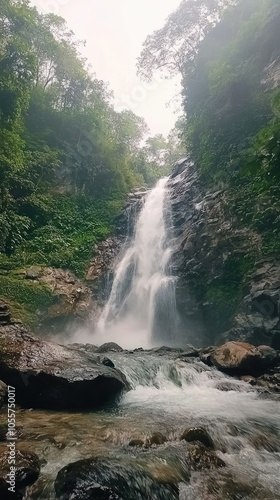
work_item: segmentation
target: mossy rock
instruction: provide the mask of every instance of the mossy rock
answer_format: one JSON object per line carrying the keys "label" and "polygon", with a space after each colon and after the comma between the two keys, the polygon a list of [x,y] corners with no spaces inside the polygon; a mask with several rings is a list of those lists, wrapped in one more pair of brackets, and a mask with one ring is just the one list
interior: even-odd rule
{"label": "mossy rock", "polygon": [[25,326],[34,328],[39,324],[40,319],[52,305],[57,302],[57,296],[47,285],[38,283],[37,281],[28,280],[24,279],[22,275],[17,275],[13,273],[7,276],[0,276],[0,296],[9,306],[13,319],[20,320]]}

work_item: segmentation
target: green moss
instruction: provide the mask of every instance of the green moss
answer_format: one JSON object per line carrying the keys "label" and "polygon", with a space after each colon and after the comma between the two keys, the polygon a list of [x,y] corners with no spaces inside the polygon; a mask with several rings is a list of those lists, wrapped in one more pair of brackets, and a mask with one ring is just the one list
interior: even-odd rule
{"label": "green moss", "polygon": [[57,299],[56,295],[52,292],[48,286],[31,281],[26,280],[21,278],[17,278],[14,276],[0,276],[0,297],[4,299],[10,306],[12,317],[21,320],[23,324],[29,327],[36,327],[40,317],[46,312],[49,307],[55,303]]}

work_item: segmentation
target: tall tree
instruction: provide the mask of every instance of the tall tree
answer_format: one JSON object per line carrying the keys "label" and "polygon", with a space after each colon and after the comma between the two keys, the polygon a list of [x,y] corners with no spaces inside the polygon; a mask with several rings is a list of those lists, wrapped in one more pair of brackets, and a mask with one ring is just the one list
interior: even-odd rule
{"label": "tall tree", "polygon": [[138,61],[138,71],[141,76],[147,79],[151,79],[153,72],[157,70],[173,75],[179,72],[183,73],[193,71],[195,60],[200,42],[217,22],[220,18],[224,9],[231,5],[233,5],[239,0],[183,0],[178,7],[167,19],[163,27],[147,37],[142,52]]}

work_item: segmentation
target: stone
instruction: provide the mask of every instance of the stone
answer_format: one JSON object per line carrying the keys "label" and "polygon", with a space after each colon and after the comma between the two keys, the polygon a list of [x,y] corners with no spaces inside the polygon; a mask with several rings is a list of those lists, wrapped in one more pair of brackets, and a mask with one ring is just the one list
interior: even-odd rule
{"label": "stone", "polygon": [[[69,465],[60,470],[55,481],[55,488],[57,500],[86,500],[99,499],[106,500],[110,499],[109,492],[117,499],[122,500],[156,499],[161,500],[179,500],[178,485],[161,483],[154,480],[142,470],[130,465],[128,461],[116,460],[101,460],[92,458],[76,462]],[[97,496],[102,494],[101,493],[100,487],[104,489],[104,496]]]}
{"label": "stone", "polygon": [[42,268],[37,266],[34,266],[26,270],[25,275],[25,279],[32,280],[37,280],[40,276],[42,272]]}
{"label": "stone", "polygon": [[7,385],[3,382],[0,379],[0,410],[4,403],[6,398],[7,390]]}
{"label": "stone", "polygon": [[197,427],[193,427],[186,430],[185,430],[180,439],[189,442],[189,443],[194,442],[199,442],[208,448],[214,449],[214,444],[212,439],[208,432],[205,429]]}
{"label": "stone", "polygon": [[277,353],[272,349],[266,346],[262,346],[258,348],[248,343],[240,342],[227,342],[213,351],[211,358],[212,363],[220,370],[233,374],[253,375],[266,369],[274,365],[277,359]]}
{"label": "stone", "polygon": [[142,439],[139,439],[135,438],[137,439],[133,439],[129,442],[129,446],[134,447],[142,447],[146,444],[145,443]]}
{"label": "stone", "polygon": [[266,374],[256,379],[256,385],[271,392],[280,393],[280,373],[275,373],[273,374]]}
{"label": "stone", "polygon": [[22,451],[16,449],[15,454],[15,459],[16,467],[14,479],[15,481],[15,489],[16,493],[10,493],[8,490],[9,486],[6,481],[7,475],[11,472],[10,465],[8,462],[9,456],[9,451],[5,452],[0,459],[0,496],[1,500],[15,499],[20,500],[24,497],[25,489],[36,482],[39,476],[41,466],[39,458],[35,453],[33,453]]}
{"label": "stone", "polygon": [[97,348],[96,352],[99,353],[116,352],[123,352],[123,349],[117,344],[113,342],[109,342],[111,343],[106,343]]}
{"label": "stone", "polygon": [[240,379],[242,381],[248,383],[253,386],[254,385],[256,385],[257,381],[258,380],[254,377],[249,375],[244,375],[246,376],[241,376]]}
{"label": "stone", "polygon": [[150,438],[148,440],[148,444],[152,446],[153,445],[162,445],[167,442],[167,437],[161,433],[159,432],[154,432]]}
{"label": "stone", "polygon": [[0,342],[1,346],[0,367],[0,378],[6,383],[16,388],[17,404],[28,408],[67,409],[98,409],[118,395],[123,390],[128,387],[125,377],[119,370],[103,365],[93,353],[89,356],[82,352],[71,350],[66,347],[31,336],[27,331],[18,325],[0,327]]}
{"label": "stone", "polygon": [[189,357],[194,358],[198,358],[200,355],[201,350],[199,349],[197,349],[191,346],[187,346],[189,347],[183,350],[185,351],[178,357],[183,358],[187,358]]}
{"label": "stone", "polygon": [[262,345],[257,347],[258,351],[261,353],[262,358],[261,359],[261,365],[263,369],[272,368],[276,364],[279,359],[280,362],[280,360],[277,353],[272,347]]}
{"label": "stone", "polygon": [[105,366],[112,367],[110,368],[115,368],[115,365],[114,364],[109,358],[105,357],[99,357],[99,359],[100,363],[104,365]]}
{"label": "stone", "polygon": [[221,459],[213,452],[206,449],[198,445],[192,445],[188,452],[188,461],[190,464],[192,470],[198,471],[208,469],[212,469],[221,468],[226,466],[225,462]]}

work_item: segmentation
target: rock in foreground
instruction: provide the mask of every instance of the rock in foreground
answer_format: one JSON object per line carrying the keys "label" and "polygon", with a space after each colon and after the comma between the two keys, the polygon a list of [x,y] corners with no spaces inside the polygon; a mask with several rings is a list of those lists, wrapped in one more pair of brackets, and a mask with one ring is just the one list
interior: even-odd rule
{"label": "rock in foreground", "polygon": [[5,401],[5,399],[7,392],[7,385],[3,382],[0,380],[0,408],[2,407]]}
{"label": "rock in foreground", "polygon": [[234,374],[251,374],[260,373],[272,367],[276,364],[278,357],[277,352],[273,349],[267,346],[256,347],[248,343],[242,342],[227,342],[213,351],[211,355],[211,361],[220,370]]}
{"label": "rock in foreground", "polygon": [[11,325],[0,328],[0,379],[16,388],[16,403],[26,407],[56,409],[97,409],[101,407],[117,395],[126,387],[126,381],[122,373],[101,363],[98,358],[88,357],[85,353],[71,350],[65,347],[33,337],[19,325]]}
{"label": "rock in foreground", "polygon": [[179,500],[179,493],[177,485],[173,484],[163,484],[155,481],[145,473],[135,469],[127,463],[106,460],[102,461],[95,459],[86,459],[69,465],[62,469],[58,474],[55,484],[56,495],[59,500],[88,500],[92,499],[101,500],[139,500],[143,499],[172,500]]}
{"label": "rock in foreground", "polygon": [[214,448],[214,444],[212,439],[208,432],[205,429],[197,427],[186,429],[180,439],[186,441],[190,443],[198,441],[208,448]]}
{"label": "rock in foreground", "polygon": [[12,467],[9,463],[10,456],[8,451],[3,454],[0,460],[0,494],[1,500],[21,500],[24,496],[26,487],[35,483],[39,476],[41,465],[38,456],[33,453],[28,453],[17,450],[15,453],[15,462],[16,466]]}

